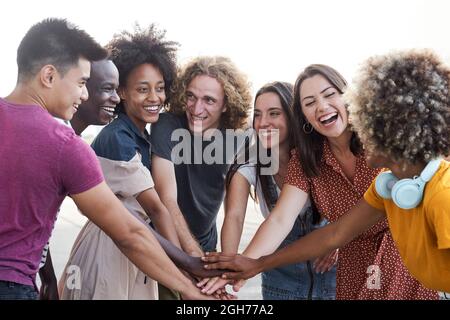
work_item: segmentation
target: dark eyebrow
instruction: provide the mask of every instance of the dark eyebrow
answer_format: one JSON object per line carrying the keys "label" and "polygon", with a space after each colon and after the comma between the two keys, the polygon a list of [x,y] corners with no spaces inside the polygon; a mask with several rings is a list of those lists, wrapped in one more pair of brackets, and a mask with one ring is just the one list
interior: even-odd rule
{"label": "dark eyebrow", "polygon": [[79,80],[83,81],[87,81],[86,82],[91,78],[89,77],[83,77]]}
{"label": "dark eyebrow", "polygon": [[207,95],[205,95],[204,98],[209,99],[216,101],[217,101],[217,98]]}
{"label": "dark eyebrow", "polygon": [[330,86],[326,88],[320,92],[321,94],[325,92],[327,90],[331,88],[335,88],[332,86]]}
{"label": "dark eyebrow", "polygon": [[[140,84],[150,85],[150,82],[145,80],[138,82],[138,86]],[[158,85],[159,84],[165,84],[164,80],[160,80],[162,81],[158,81],[156,84]]]}
{"label": "dark eyebrow", "polygon": [[[324,93],[325,91],[331,88],[335,88],[332,86],[330,86],[326,88],[321,91],[320,94]],[[302,101],[308,98],[313,98],[311,99],[315,98],[312,96],[308,96],[304,98],[303,97]]]}

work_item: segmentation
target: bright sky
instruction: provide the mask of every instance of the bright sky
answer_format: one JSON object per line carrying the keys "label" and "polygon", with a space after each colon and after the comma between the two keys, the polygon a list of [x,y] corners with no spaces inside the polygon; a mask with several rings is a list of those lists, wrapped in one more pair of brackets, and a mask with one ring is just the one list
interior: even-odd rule
{"label": "bright sky", "polygon": [[310,63],[326,63],[336,68],[350,81],[360,62],[372,55],[385,53],[393,49],[428,47],[434,49],[450,62],[450,18],[450,1],[440,0],[344,0],[337,1],[325,0],[220,0],[108,0],[87,0],[65,1],[58,0],[22,1],[16,0],[3,5],[0,27],[2,38],[0,69],[0,96],[5,96],[13,89],[16,79],[16,49],[22,37],[31,25],[47,17],[64,17],[83,28],[102,44],[106,44],[115,33],[125,29],[132,31],[135,21],[144,26],[154,22],[161,28],[167,30],[167,39],[180,42],[179,61],[183,62],[196,55],[228,55],[249,77],[255,91],[264,83],[275,80],[294,81],[299,72]]}

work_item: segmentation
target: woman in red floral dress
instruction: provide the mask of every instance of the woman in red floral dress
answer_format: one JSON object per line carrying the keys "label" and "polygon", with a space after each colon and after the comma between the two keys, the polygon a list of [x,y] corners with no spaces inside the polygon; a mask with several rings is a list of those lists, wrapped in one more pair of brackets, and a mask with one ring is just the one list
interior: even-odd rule
{"label": "woman in red floral dress", "polygon": [[[294,90],[294,109],[296,113],[299,134],[295,151],[290,160],[285,181],[278,203],[269,216],[260,227],[244,254],[255,259],[274,252],[292,226],[296,214],[310,195],[322,217],[334,222],[344,216],[362,197],[380,170],[368,168],[361,144],[355,133],[348,126],[348,112],[342,96],[347,84],[344,78],[333,68],[323,65],[310,65],[298,76]],[[336,299],[438,299],[438,292],[427,289],[411,276],[402,262],[390,232],[385,218],[339,250],[336,285]],[[218,261],[213,257],[205,260]]]}

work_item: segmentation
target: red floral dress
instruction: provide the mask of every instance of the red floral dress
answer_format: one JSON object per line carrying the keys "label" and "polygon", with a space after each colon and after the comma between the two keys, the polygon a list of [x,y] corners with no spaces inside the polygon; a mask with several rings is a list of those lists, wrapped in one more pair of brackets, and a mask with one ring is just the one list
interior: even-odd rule
{"label": "red floral dress", "polygon": [[[400,256],[390,233],[386,219],[384,219],[340,249],[337,268],[336,285],[336,299],[374,299],[378,300],[393,299],[438,299],[438,292],[427,289],[411,276],[401,260]],[[325,141],[323,156],[320,166],[320,175],[313,178],[308,178],[300,165],[297,155],[294,151],[289,163],[285,182],[302,190],[310,195],[321,215],[332,223],[348,212],[362,197],[379,171],[368,167],[363,154],[357,156],[356,165],[356,170],[353,183],[346,177],[331,150],[327,141]]]}

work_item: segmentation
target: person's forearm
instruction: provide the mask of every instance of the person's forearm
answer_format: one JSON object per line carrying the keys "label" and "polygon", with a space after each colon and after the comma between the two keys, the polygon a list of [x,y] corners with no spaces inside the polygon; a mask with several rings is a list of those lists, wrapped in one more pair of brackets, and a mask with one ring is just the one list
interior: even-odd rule
{"label": "person's forearm", "polygon": [[84,192],[72,195],[74,201],[82,213],[110,237],[125,256],[139,269],[146,275],[165,286],[181,293],[183,297],[190,298],[203,298],[199,290],[175,265],[165,253],[155,237],[148,229],[148,226],[144,225],[141,220],[130,214],[117,197],[112,192],[108,187],[104,181],[96,186]]}
{"label": "person's forearm", "polygon": [[262,264],[263,269],[265,270],[284,265],[301,262],[323,256],[336,249],[343,247],[357,236],[386,217],[384,212],[372,207],[362,198],[348,213],[344,215],[338,220],[314,231],[301,238],[288,246],[271,254],[259,259]]}
{"label": "person's forearm", "polygon": [[307,201],[308,195],[301,190],[293,186],[285,184],[283,187],[275,207],[259,228],[243,255],[253,258],[258,258],[264,255],[270,254],[276,250],[292,229],[299,214]]}
{"label": "person's forearm", "polygon": [[258,258],[264,255],[272,254],[280,245],[285,238],[289,233],[292,227],[293,226],[284,225],[277,220],[269,217],[262,223],[250,243],[244,251],[243,255],[253,258]]}
{"label": "person's forearm", "polygon": [[191,255],[203,256],[203,251],[200,246],[191,233],[182,213],[181,212],[175,199],[166,199],[168,200],[162,198],[163,203],[164,203],[169,211],[172,215],[173,222],[175,226],[180,243],[183,250]]}
{"label": "person's forearm", "polygon": [[164,252],[155,237],[152,237],[151,234],[142,227],[135,230],[126,238],[116,242],[118,247],[142,272],[169,288],[179,292],[182,294],[188,294],[196,289],[189,279],[180,272],[179,270]]}
{"label": "person's forearm", "polygon": [[151,215],[151,220],[154,225],[156,229],[163,237],[171,242],[176,246],[180,248],[181,246],[173,220],[169,213],[165,207],[161,207],[158,211]]}
{"label": "person's forearm", "polygon": [[271,254],[262,256],[258,259],[260,267],[260,272],[286,265],[307,261],[324,255],[344,244],[336,240],[335,233],[329,228],[334,228],[334,224],[330,224],[322,228],[316,230],[301,238],[287,246]]}
{"label": "person's forearm", "polygon": [[211,277],[220,275],[223,272],[212,270],[207,270],[203,268],[203,264],[199,257],[193,257],[187,254],[175,246],[169,241],[159,234],[159,233],[149,226],[149,228],[163,249],[176,266],[194,275],[204,277]]}
{"label": "person's forearm", "polygon": [[242,234],[243,226],[243,221],[241,218],[239,221],[238,217],[227,215],[225,218],[221,231],[221,244],[222,252],[227,253],[237,253],[238,251],[240,240]]}

